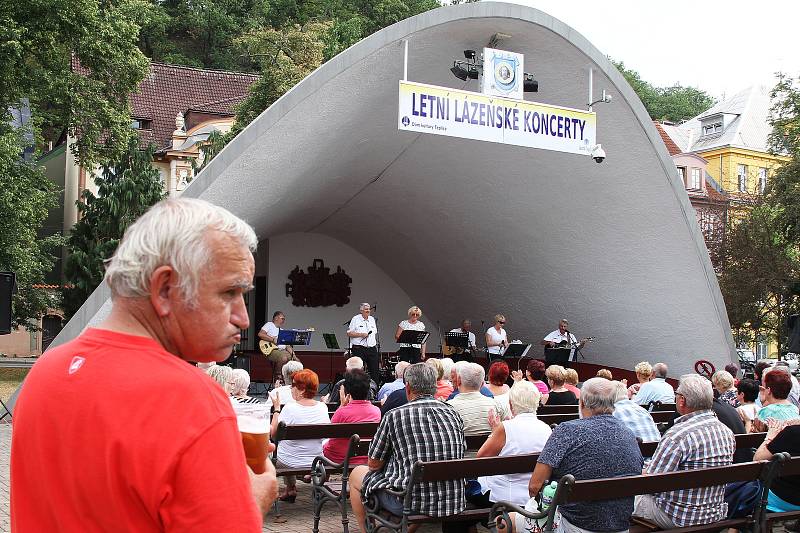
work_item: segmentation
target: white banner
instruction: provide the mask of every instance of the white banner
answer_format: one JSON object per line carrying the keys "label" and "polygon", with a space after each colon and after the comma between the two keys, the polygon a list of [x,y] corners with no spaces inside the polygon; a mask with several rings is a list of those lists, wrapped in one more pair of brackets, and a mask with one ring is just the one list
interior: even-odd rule
{"label": "white banner", "polygon": [[478,140],[580,154],[589,155],[596,142],[596,113],[545,104],[492,96],[472,92],[400,80],[399,87],[398,129],[402,130]]}

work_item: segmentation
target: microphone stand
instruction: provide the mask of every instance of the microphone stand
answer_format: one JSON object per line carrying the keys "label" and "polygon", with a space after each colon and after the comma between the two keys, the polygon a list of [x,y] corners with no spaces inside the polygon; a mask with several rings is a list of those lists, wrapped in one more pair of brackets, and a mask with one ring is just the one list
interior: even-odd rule
{"label": "microphone stand", "polygon": [[443,341],[441,329],[439,320],[437,320],[436,323],[440,341],[439,346],[439,351],[440,359],[443,355],[442,351],[443,347]]}

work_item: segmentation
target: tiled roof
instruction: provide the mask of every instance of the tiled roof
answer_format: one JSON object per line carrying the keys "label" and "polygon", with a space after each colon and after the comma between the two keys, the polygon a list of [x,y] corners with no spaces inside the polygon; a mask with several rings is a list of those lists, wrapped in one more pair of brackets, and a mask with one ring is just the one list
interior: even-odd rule
{"label": "tiled roof", "polygon": [[[203,69],[152,62],[147,76],[141,83],[137,92],[131,94],[132,118],[151,120],[151,128],[139,130],[141,144],[145,145],[152,141],[159,150],[171,146],[176,116],[179,112],[185,113],[190,109],[203,112],[233,116],[233,107],[247,96],[249,87],[259,79],[259,75],[246,73]],[[72,68],[79,72],[83,69],[73,56]]]}
{"label": "tiled roof", "polygon": [[682,151],[678,145],[675,142],[668,134],[661,123],[654,121],[654,124],[666,147],[670,155],[674,156],[681,153]]}
{"label": "tiled roof", "polygon": [[259,79],[258,75],[243,73],[201,69],[157,63],[151,63],[150,72],[140,85],[139,91],[131,95],[132,113],[134,118],[144,118],[152,121],[151,130],[140,130],[140,137],[143,143],[154,142],[159,149],[171,146],[172,133],[175,129],[175,117],[180,112],[185,112],[190,109],[212,113],[233,116],[233,106],[246,97],[250,86]]}

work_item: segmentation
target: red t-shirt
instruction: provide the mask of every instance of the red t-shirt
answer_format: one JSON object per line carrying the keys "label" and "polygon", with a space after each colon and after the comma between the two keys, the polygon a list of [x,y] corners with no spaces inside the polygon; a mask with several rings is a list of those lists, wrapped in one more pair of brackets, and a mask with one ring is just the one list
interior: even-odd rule
{"label": "red t-shirt", "polygon": [[[348,423],[371,422],[380,422],[381,418],[381,414],[380,409],[369,401],[365,400],[352,400],[346,405],[338,408],[331,418],[331,423]],[[343,462],[347,452],[349,439],[341,438],[332,438],[327,441],[323,447],[323,455],[332,461],[338,463]],[[356,456],[350,459],[350,464],[357,465],[366,464],[367,460],[367,456]]]}
{"label": "red t-shirt", "polygon": [[252,495],[243,449],[230,401],[220,387],[201,371],[167,351],[152,339],[97,329],[89,329],[77,339],[47,352],[33,367],[25,381],[14,411],[11,465],[11,527],[14,532],[45,531],[210,531],[261,532],[263,522]]}

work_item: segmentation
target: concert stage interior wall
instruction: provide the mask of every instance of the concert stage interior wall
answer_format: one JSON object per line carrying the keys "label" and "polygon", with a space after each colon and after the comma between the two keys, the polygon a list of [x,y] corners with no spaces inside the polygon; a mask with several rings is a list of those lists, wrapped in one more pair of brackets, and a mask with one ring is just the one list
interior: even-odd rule
{"label": "concert stage interior wall", "polygon": [[[669,362],[671,377],[693,371],[694,361],[706,358],[719,369],[736,357],[725,307],[695,214],[669,155],[639,98],[604,54],[573,29],[541,11],[519,5],[479,2],[435,9],[380,30],[331,59],[279,99],[225,147],[193,180],[182,194],[202,198],[228,208],[252,225],[262,240],[292,233],[322,234],[344,243],[376,265],[409,299],[397,298],[397,304],[380,301],[377,295],[353,294],[354,299],[378,300],[385,338],[411,301],[421,306],[427,319],[436,318],[449,327],[468,314],[480,339],[480,320],[499,312],[507,316],[509,336],[534,343],[556,328],[559,318],[569,318],[573,334],[598,338],[584,350],[587,362],[628,369],[642,360]],[[613,95],[612,103],[596,105],[598,139],[608,156],[598,165],[589,156],[398,130],[398,90],[404,71],[404,47],[408,44],[408,80],[461,90],[478,91],[477,80],[460,81],[448,70],[465,49],[479,50],[500,34],[496,47],[524,54],[526,71],[535,73],[540,92],[525,94],[525,100],[586,110],[591,68],[595,99],[605,90]],[[101,311],[108,293],[102,284],[53,344],[75,337]],[[280,270],[280,289],[294,264],[306,267],[320,255],[313,250]],[[340,324],[355,314],[355,306],[341,313]],[[347,268],[357,288],[360,274]],[[270,246],[270,265],[280,247]],[[310,326],[290,316],[291,326]],[[269,299],[284,291],[270,289]],[[323,257],[330,267],[337,261]]]}
{"label": "concert stage interior wall", "polygon": [[[413,302],[408,294],[378,266],[349,245],[325,235],[313,233],[291,233],[269,238],[268,307],[268,320],[277,309],[286,312],[287,318],[286,327],[295,328],[316,327],[316,333],[312,338],[311,350],[326,350],[321,333],[335,333],[341,347],[346,346],[345,326],[341,325],[357,314],[359,303],[377,304],[377,316],[382,350],[397,350],[394,333],[398,323],[406,318],[406,311],[413,305],[421,306],[424,314],[422,320],[431,332],[435,326],[435,318],[427,315],[425,302]],[[286,286],[289,272],[297,265],[306,272],[315,258],[321,258],[332,273],[340,265],[352,279],[350,303],[342,307],[294,307],[290,296],[286,296]],[[433,351],[438,350],[438,334],[433,332],[430,342]],[[262,242],[259,246],[263,247],[268,243]]]}

